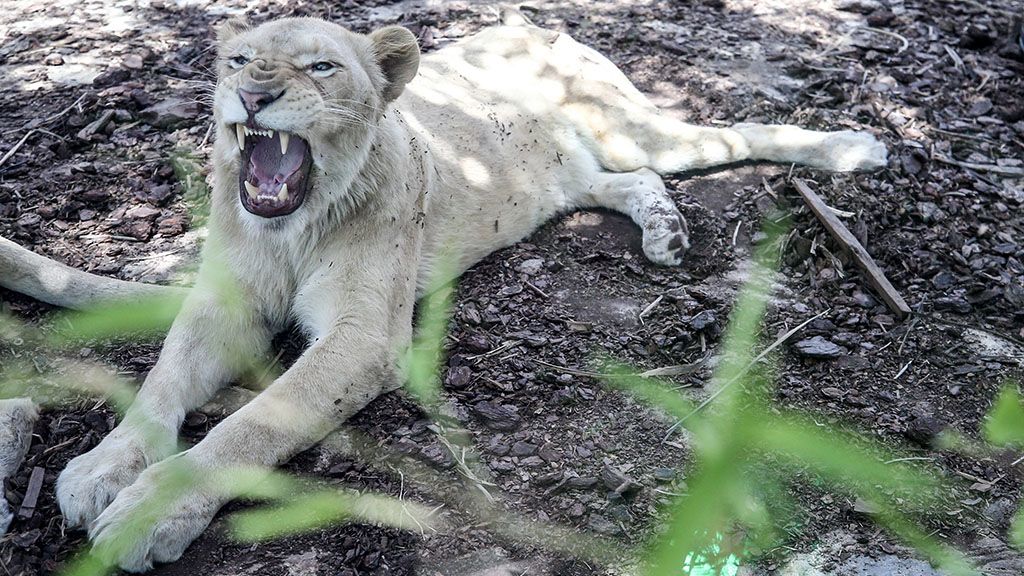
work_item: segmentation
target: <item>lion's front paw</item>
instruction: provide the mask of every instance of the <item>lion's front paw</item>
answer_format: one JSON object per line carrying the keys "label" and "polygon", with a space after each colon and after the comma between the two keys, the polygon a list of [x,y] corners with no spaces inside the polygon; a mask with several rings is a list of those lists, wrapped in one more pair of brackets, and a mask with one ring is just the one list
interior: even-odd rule
{"label": "lion's front paw", "polygon": [[643,250],[648,259],[653,263],[665,266],[677,266],[682,263],[685,253],[689,248],[688,230],[685,219],[676,211],[670,214],[653,216],[645,223],[643,231]]}
{"label": "lion's front paw", "polygon": [[830,134],[827,140],[827,165],[822,168],[834,171],[843,172],[876,170],[886,166],[888,161],[888,153],[886,147],[872,135],[865,132],[843,131]]}
{"label": "lion's front paw", "polygon": [[155,562],[170,562],[178,559],[189,545],[207,527],[220,506],[220,501],[206,493],[201,486],[202,479],[186,464],[187,456],[183,455],[165,460],[146,469],[133,484],[122,490],[108,507],[99,516],[88,532],[93,543],[92,553],[107,564],[132,572],[142,572],[152,567]]}
{"label": "lion's front paw", "polygon": [[65,518],[71,526],[88,527],[114,499],[122,489],[133,483],[149,463],[167,455],[173,447],[173,442],[162,449],[151,443],[147,446],[140,432],[122,426],[116,429],[92,450],[73,459],[61,473],[57,481],[56,490],[58,502]]}

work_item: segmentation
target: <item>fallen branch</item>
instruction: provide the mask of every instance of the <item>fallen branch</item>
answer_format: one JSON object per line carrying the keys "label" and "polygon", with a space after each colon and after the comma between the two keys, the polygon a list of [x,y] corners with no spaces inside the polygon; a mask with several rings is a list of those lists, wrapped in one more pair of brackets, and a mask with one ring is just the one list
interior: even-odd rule
{"label": "fallen branch", "polygon": [[901,317],[910,314],[911,310],[900,294],[891,284],[881,269],[856,238],[835,215],[819,196],[804,182],[800,179],[794,178],[792,182],[810,208],[836,241],[850,254],[861,269],[867,276],[868,280],[892,312]]}

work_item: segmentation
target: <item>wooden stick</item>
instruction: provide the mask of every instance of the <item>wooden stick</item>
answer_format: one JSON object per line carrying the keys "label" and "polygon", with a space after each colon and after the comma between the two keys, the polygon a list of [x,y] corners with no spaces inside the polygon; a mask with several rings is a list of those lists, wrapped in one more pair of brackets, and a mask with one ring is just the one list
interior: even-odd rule
{"label": "wooden stick", "polygon": [[19,512],[19,516],[23,518],[31,518],[35,510],[44,479],[45,469],[37,466],[32,470],[25,495],[22,501]]}
{"label": "wooden stick", "polygon": [[891,311],[901,317],[910,314],[911,310],[898,291],[894,288],[880,268],[856,238],[843,224],[816,193],[804,182],[795,177],[792,182],[810,208],[836,241],[851,255]]}

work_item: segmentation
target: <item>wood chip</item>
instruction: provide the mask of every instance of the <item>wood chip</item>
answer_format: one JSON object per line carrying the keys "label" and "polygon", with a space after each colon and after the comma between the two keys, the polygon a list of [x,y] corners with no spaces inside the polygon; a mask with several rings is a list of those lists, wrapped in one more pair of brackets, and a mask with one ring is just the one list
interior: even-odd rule
{"label": "wood chip", "polygon": [[28,486],[19,511],[19,516],[23,518],[31,518],[35,510],[40,492],[43,484],[45,469],[37,466],[32,469],[29,481]]}
{"label": "wood chip", "polygon": [[836,216],[820,197],[801,179],[794,178],[792,182],[813,212],[833,237],[852,257],[865,274],[873,287],[892,312],[902,317],[910,314],[911,310],[898,291],[894,288],[878,265],[852,233]]}

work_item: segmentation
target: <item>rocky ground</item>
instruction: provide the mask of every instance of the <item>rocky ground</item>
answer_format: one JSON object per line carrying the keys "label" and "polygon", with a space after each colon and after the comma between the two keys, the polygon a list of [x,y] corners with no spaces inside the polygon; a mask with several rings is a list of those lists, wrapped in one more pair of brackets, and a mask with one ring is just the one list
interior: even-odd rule
{"label": "rocky ground", "polygon": [[[491,479],[502,509],[530,522],[553,522],[626,545],[643,543],[657,525],[659,505],[686,489],[687,436],[667,434],[672,420],[604,387],[587,373],[595,353],[607,353],[644,369],[693,363],[714,355],[761,220],[779,207],[793,215],[779,283],[764,332],[766,342],[815,315],[823,314],[779,349],[776,398],[781,406],[814,411],[819,422],[846,423],[922,461],[957,487],[924,522],[934,535],[973,554],[986,574],[1024,574],[1024,562],[1004,546],[1009,518],[1021,501],[1021,453],[962,454],[934,449],[931,441],[944,428],[977,439],[981,420],[1002,384],[1021,377],[1024,360],[1024,59],[1010,30],[1021,8],[1011,1],[841,0],[561,1],[527,4],[529,17],[599,49],[671,115],[696,123],[783,122],[813,127],[870,129],[890,146],[891,166],[875,175],[838,176],[779,166],[753,166],[669,178],[670,190],[690,222],[694,247],[681,269],[658,268],[643,260],[639,232],[625,217],[605,212],[570,213],[471,269],[459,286],[444,382],[455,415],[481,454],[481,476]],[[256,22],[287,15],[320,15],[360,31],[398,22],[418,33],[425,51],[437,49],[497,20],[489,4],[465,2],[224,2],[12,1],[0,17],[0,234],[73,266],[127,279],[159,281],[196,251],[197,234],[188,232],[201,178],[169,160],[190,153],[201,166],[210,149],[211,26],[228,15],[246,13]],[[500,520],[475,518],[460,505],[455,462],[411,399],[396,393],[377,400],[357,417],[348,436],[302,454],[286,468],[328,484],[376,491],[433,505],[456,529],[434,534],[352,524],[260,545],[236,544],[227,535],[222,515],[178,563],[158,568],[157,574],[459,574],[504,563],[518,574],[602,574],[607,569],[590,560],[503,535]],[[34,469],[43,480],[38,505],[0,538],[0,569],[9,574],[51,574],[85,543],[82,532],[66,530],[52,494],[55,477],[69,459],[96,444],[115,422],[111,411],[94,400],[44,410],[26,463],[3,486],[16,511],[29,490]],[[806,511],[758,569],[770,573],[810,566],[835,573],[926,574],[929,569],[868,520],[856,500],[796,481],[790,490]],[[807,178],[876,259],[915,312],[906,320],[893,316],[796,195],[787,178]],[[140,381],[159,351],[156,345],[94,342],[74,352]],[[15,294],[0,292],[4,311],[51,331],[50,309]],[[52,365],[52,354],[14,341],[0,341],[0,362],[29,359],[42,372]],[[672,378],[697,399],[707,396],[708,366]],[[183,436],[195,442],[218,420],[220,410],[190,415]],[[285,363],[302,344],[287,334],[280,339]]]}

